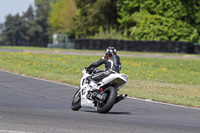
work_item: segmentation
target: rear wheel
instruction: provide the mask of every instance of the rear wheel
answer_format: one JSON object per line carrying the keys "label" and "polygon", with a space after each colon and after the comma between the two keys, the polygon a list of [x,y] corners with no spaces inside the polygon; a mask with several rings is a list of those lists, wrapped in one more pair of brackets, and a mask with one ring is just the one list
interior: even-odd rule
{"label": "rear wheel", "polygon": [[71,109],[75,111],[79,110],[81,107],[81,96],[80,89],[78,90],[77,91],[74,96],[72,100],[72,104]]}
{"label": "rear wheel", "polygon": [[106,93],[106,97],[104,101],[102,102],[104,103],[97,103],[97,111],[100,113],[106,113],[112,108],[116,101],[117,93],[116,89],[113,87],[108,87],[104,93]]}

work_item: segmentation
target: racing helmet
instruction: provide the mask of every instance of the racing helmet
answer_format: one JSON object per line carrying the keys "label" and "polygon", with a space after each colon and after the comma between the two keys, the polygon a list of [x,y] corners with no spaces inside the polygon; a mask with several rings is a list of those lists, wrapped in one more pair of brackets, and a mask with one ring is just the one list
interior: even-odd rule
{"label": "racing helmet", "polygon": [[108,54],[114,55],[118,54],[117,53],[116,49],[113,47],[108,47],[107,49],[106,47],[105,54],[106,55],[110,55]]}

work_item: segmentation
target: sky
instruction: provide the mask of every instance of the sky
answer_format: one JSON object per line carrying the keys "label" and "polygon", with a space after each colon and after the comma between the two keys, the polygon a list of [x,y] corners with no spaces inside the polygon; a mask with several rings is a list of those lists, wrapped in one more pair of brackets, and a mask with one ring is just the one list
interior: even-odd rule
{"label": "sky", "polygon": [[9,14],[16,15],[18,12],[21,16],[23,13],[24,12],[26,12],[29,6],[30,5],[34,6],[34,0],[0,0],[0,23],[4,23],[5,21],[5,17]]}

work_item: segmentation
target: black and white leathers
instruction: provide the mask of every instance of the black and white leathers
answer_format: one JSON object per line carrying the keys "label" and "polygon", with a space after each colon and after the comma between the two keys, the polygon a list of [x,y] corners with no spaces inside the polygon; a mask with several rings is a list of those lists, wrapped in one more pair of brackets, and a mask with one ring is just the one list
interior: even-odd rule
{"label": "black and white leathers", "polygon": [[95,68],[103,64],[105,64],[106,71],[109,70],[116,71],[114,72],[120,73],[121,67],[120,57],[117,55],[112,55],[108,60],[104,57],[103,57],[98,61],[95,62],[88,67],[88,69],[95,67],[93,68]]}
{"label": "black and white leathers", "polygon": [[98,73],[93,75],[91,78],[96,81],[100,81],[104,78],[110,75],[112,73],[116,73],[114,72],[120,73],[121,67],[120,57],[117,55],[113,55],[108,59],[104,57],[103,57],[99,60],[91,64],[88,68],[88,69],[92,68],[96,68],[101,65],[104,64],[105,64],[105,70],[106,68],[105,72]]}

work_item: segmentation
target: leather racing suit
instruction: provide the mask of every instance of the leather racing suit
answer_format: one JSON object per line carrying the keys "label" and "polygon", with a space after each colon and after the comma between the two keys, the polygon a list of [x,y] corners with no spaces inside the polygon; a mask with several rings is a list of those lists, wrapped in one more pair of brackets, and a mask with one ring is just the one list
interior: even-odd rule
{"label": "leather racing suit", "polygon": [[105,66],[106,70],[102,72],[97,73],[89,77],[88,76],[89,80],[93,80],[99,82],[106,77],[108,77],[110,74],[115,73],[120,73],[121,67],[120,57],[117,55],[113,55],[108,59],[104,57],[103,57],[99,60],[91,64],[87,69],[96,68],[101,65],[104,64],[105,64]]}

